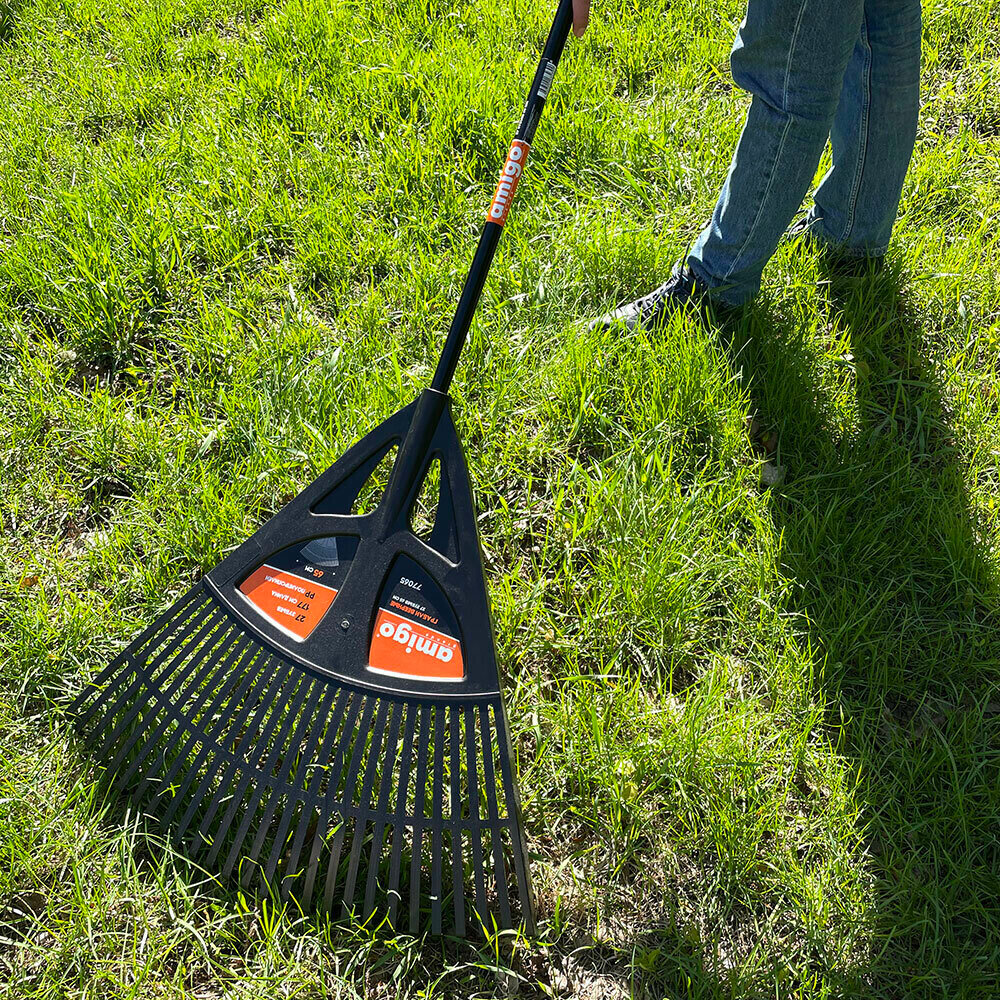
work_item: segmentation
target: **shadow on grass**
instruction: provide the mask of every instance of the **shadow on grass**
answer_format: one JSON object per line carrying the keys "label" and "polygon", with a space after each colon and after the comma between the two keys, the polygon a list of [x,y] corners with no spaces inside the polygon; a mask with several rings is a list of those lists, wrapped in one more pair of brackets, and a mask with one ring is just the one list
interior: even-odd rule
{"label": "shadow on grass", "polygon": [[24,5],[23,0],[0,0],[0,50],[14,43],[17,37],[22,11]]}
{"label": "shadow on grass", "polygon": [[722,330],[730,365],[751,397],[764,424],[778,430],[778,460],[787,468],[787,482],[771,493],[770,510],[781,538],[782,575],[796,583],[791,611],[801,616],[819,660],[829,735],[855,774],[872,890],[860,952],[854,956],[816,955],[811,986],[781,978],[788,970],[759,968],[748,976],[713,969],[701,943],[691,943],[667,912],[634,942],[631,957],[590,945],[583,965],[608,976],[628,995],[712,998],[806,995],[848,997],[992,997],[1000,994],[1000,647],[998,587],[989,558],[990,535],[967,495],[968,448],[953,420],[946,384],[947,366],[918,320],[900,275],[890,269],[858,279],[825,275],[826,315],[848,346],[840,362],[849,368],[851,426],[824,393],[812,332],[756,304]]}
{"label": "shadow on grass", "polygon": [[765,420],[779,428],[779,459],[788,467],[788,483],[773,495],[771,510],[783,539],[783,572],[799,584],[797,608],[808,620],[811,639],[826,661],[823,676],[831,732],[840,734],[839,750],[857,766],[870,864],[875,880],[870,951],[862,967],[838,983],[842,995],[909,996],[994,996],[998,983],[1000,845],[996,834],[1000,807],[1000,634],[997,630],[997,589],[986,553],[988,540],[966,495],[963,445],[953,426],[943,379],[944,359],[936,357],[910,307],[898,274],[889,271],[859,279],[828,277],[828,314],[850,337],[844,363],[853,366],[857,410],[853,431],[835,430],[819,390],[814,361],[797,330],[760,310],[751,310],[727,349]]}

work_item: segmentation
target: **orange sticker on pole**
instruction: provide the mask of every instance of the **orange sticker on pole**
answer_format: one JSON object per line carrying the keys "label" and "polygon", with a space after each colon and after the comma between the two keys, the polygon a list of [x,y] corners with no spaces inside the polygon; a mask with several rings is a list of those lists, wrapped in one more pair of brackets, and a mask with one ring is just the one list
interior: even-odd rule
{"label": "orange sticker on pole", "polygon": [[503,227],[526,161],[530,147],[529,143],[515,138],[512,143],[495,191],[487,219]]}

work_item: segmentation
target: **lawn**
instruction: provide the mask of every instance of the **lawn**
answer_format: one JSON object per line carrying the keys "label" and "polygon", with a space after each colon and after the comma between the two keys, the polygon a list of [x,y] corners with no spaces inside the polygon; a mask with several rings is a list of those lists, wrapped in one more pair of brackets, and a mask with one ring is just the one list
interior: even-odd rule
{"label": "lawn", "polygon": [[597,5],[587,37],[569,43],[455,383],[455,409],[475,488],[539,905],[539,939],[421,939],[280,910],[213,885],[144,819],[103,796],[65,715],[69,700],[119,647],[370,428],[412,399],[429,378],[552,12],[525,0],[470,2],[191,0],[4,0],[0,5],[0,524],[0,996],[15,998],[535,997],[986,998],[1000,995],[1000,495],[1000,1],[930,0],[925,5],[922,121],[889,262],[882,276],[838,279],[810,249],[785,245],[766,271],[764,293],[743,315],[717,326],[681,315],[654,336],[587,332],[586,318],[660,281],[712,208],[748,103],[728,78],[727,53],[742,10],[738,0]]}

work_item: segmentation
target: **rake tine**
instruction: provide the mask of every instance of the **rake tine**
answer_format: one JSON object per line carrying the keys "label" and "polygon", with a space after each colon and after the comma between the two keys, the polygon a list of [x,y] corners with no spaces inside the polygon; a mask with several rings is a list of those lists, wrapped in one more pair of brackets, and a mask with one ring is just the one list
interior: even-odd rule
{"label": "rake tine", "polygon": [[444,721],[444,707],[437,704],[434,713],[435,722],[434,769],[432,782],[433,808],[432,862],[431,875],[432,929],[433,934],[440,935],[442,927],[442,836],[443,814],[442,807],[443,785]]}
{"label": "rake tine", "polygon": [[[235,658],[245,646],[248,640],[231,629],[206,664],[206,669],[189,685],[189,690],[200,691],[198,696],[189,708],[187,718],[192,719],[196,717],[201,705],[218,683],[232,676],[232,684],[236,677],[231,675],[231,668]],[[140,748],[138,755],[119,780],[118,787],[123,790],[128,787],[133,777],[159,742],[172,720],[176,720],[178,724],[167,743],[161,750],[161,757],[164,762],[187,730],[176,712],[168,708],[162,720]],[[205,676],[214,669],[215,673],[205,684]],[[141,798],[141,782],[134,804]]]}
{"label": "rake tine", "polygon": [[232,792],[223,820],[216,828],[216,835],[212,837],[207,863],[213,864],[224,835],[255,771],[256,766],[265,753],[281,715],[281,709],[298,679],[295,672],[289,667],[282,664],[286,669],[276,671],[276,690],[263,698],[247,723],[246,729],[219,779],[219,793],[213,799],[195,834],[195,845],[209,842],[209,833],[216,815],[224,800],[224,790],[232,787],[232,782],[238,778],[236,790]]}
{"label": "rake tine", "polygon": [[[230,830],[237,811],[242,804],[242,818],[223,869],[224,877],[229,877],[259,804],[260,798],[268,789],[273,768],[286,747],[288,735],[299,718],[302,704],[313,682],[308,675],[299,676],[295,671],[290,671],[264,727],[255,737],[244,760],[238,760],[230,765],[229,772],[220,780],[220,788],[236,780],[236,785],[222,819],[212,840],[212,846],[206,859],[206,864],[214,864],[226,832]],[[251,797],[244,805],[244,799],[249,791]]]}
{"label": "rake tine", "polygon": [[[121,736],[141,712],[143,716],[143,725],[138,726],[119,752],[109,769],[110,774],[115,774],[128,753],[143,733],[143,728],[151,722],[190,675],[200,661],[194,657],[189,657],[178,672],[166,693],[161,697],[151,679],[150,684],[151,697],[144,699],[136,699],[113,732],[105,738],[104,743],[95,752],[98,757],[104,757],[118,743]],[[218,625],[220,630],[205,647],[213,649],[226,629],[221,615],[213,611],[202,628],[191,641],[196,646]],[[157,681],[169,675],[174,669],[177,662],[187,656],[188,650],[175,654]]]}
{"label": "rake tine", "polygon": [[[230,757],[230,765],[238,760],[243,748],[249,741],[261,718],[271,709],[277,692],[287,677],[288,668],[284,672],[273,670],[274,662],[270,654],[264,653],[260,661],[259,678],[268,673],[272,679],[261,696],[257,697],[256,685],[251,691],[235,720],[231,721],[229,734],[243,733],[230,755],[225,751],[220,740],[208,748],[215,754],[192,797],[188,808],[177,827],[176,835],[179,840],[183,838],[207,791],[226,762],[226,756]],[[211,822],[220,804],[219,797],[211,797],[209,809],[202,822]],[[192,850],[197,851],[198,836]]]}
{"label": "rake tine", "polygon": [[417,756],[417,771],[415,789],[415,802],[413,828],[413,841],[411,857],[410,902],[410,933],[416,934],[419,924],[419,909],[421,882],[421,862],[424,836],[423,823],[426,806],[426,782],[430,735],[430,706],[426,703],[421,705],[420,735]]}
{"label": "rake tine", "polygon": [[304,888],[304,899],[311,899],[316,876],[318,871],[319,854],[327,836],[327,827],[331,815],[335,808],[336,797],[343,774],[345,759],[351,738],[355,731],[355,725],[363,702],[367,702],[366,709],[370,714],[370,700],[362,695],[355,695],[352,699],[351,704],[337,747],[335,762],[329,772],[329,777],[322,810],[318,820],[312,843]]}
{"label": "rake tine", "polygon": [[485,897],[484,873],[482,867],[482,828],[480,822],[480,808],[478,787],[475,709],[471,705],[464,709],[466,738],[468,797],[470,813],[470,837],[475,890],[475,904],[479,919],[485,923],[487,916]]}
{"label": "rake tine", "polygon": [[[107,771],[116,776],[112,786],[116,792],[123,792],[140,765],[145,761],[153,747],[157,746],[172,722],[178,722],[175,732],[179,732],[182,728],[178,707],[172,701],[182,683],[186,683],[186,689],[181,696],[181,701],[187,698],[190,692],[198,690],[216,667],[219,661],[232,644],[232,632],[223,624],[215,636],[213,654],[203,661],[201,668],[193,679],[189,679],[190,668],[183,670],[172,688],[161,696],[155,695],[156,709],[144,722],[144,726],[149,725],[157,715],[161,716],[154,728],[145,730],[139,726],[123,746]],[[128,764],[129,755],[138,748],[132,763]],[[192,660],[191,665],[196,664],[198,660]]]}
{"label": "rake tine", "polygon": [[162,787],[169,788],[177,778],[192,749],[201,740],[201,746],[180,787],[174,795],[163,818],[163,823],[168,826],[210,753],[217,747],[217,742],[229,719],[224,710],[234,686],[232,704],[238,704],[244,699],[251,684],[259,679],[260,673],[254,667],[255,661],[259,661],[259,648],[252,644],[249,637],[244,636],[240,646],[235,652],[232,672],[221,689],[206,707],[205,715],[210,717],[218,712],[218,717],[207,733],[192,725],[187,731],[185,742],[162,782]]}
{"label": "rake tine", "polygon": [[346,918],[353,908],[352,903],[355,892],[355,886],[361,851],[367,827],[371,796],[379,759],[382,753],[382,745],[385,729],[386,717],[393,704],[380,698],[376,716],[368,758],[359,799],[359,814],[356,820],[350,853],[348,869],[343,896],[342,917]]}
{"label": "rake tine", "polygon": [[[313,685],[313,679],[305,674],[299,683],[290,708],[286,713],[279,730],[274,738],[272,748],[262,767],[259,762],[272,735],[269,730],[258,742],[260,751],[251,767],[244,768],[239,785],[220,827],[220,831],[228,830],[238,807],[242,802],[252,781],[256,784],[243,810],[243,817],[223,869],[224,876],[228,878],[232,872],[251,824],[257,813],[261,799],[270,786],[270,778],[279,757],[284,754],[290,764],[292,755],[287,746],[287,740],[295,724],[299,722],[302,706]],[[213,864],[222,840],[220,836],[215,839],[209,859]],[[268,730],[274,727],[278,714],[277,709],[272,715]],[[277,798],[280,785],[272,789],[272,798]]]}
{"label": "rake tine", "polygon": [[[227,713],[227,698],[221,694],[214,699],[208,708],[208,714],[218,713],[218,717],[206,737],[202,739],[202,745],[172,801],[164,818],[165,823],[170,823],[176,810],[180,809],[203,766],[209,766],[209,771],[198,786],[191,804],[200,803],[201,796],[213,774],[221,765],[220,749],[227,726],[231,732],[238,732],[254,704],[259,701],[262,687],[273,674],[267,671],[271,657],[254,643],[249,646],[249,655],[242,661],[243,675],[229,703],[242,706],[235,719]],[[184,754],[202,737],[202,732],[192,729]],[[186,820],[174,832],[181,837],[192,817],[182,813],[182,818]],[[164,784],[169,784],[172,779],[169,775]]]}
{"label": "rake tine", "polygon": [[[342,821],[336,829],[330,853],[324,896],[324,910],[329,913],[332,909],[336,884],[339,873],[340,856],[345,835],[348,817],[348,810],[352,807],[367,732],[370,728],[375,699],[368,697],[363,710],[361,724],[352,751],[350,764],[341,802],[341,813]],[[380,710],[384,709],[384,702],[380,702]]]}
{"label": "rake tine", "polygon": [[400,775],[393,824],[390,870],[388,885],[389,909],[388,913],[390,926],[396,929],[396,909],[400,900],[399,885],[402,849],[411,757],[410,749],[413,741],[417,709],[416,705],[410,704],[407,708],[406,724],[403,741],[403,755],[400,767]]}
{"label": "rake tine", "polygon": [[[297,737],[285,756],[281,770],[276,780],[276,789],[271,796],[249,854],[250,859],[254,861],[258,858],[282,796],[282,787],[287,784],[295,763],[310,759],[323,733],[322,720],[328,716],[332,695],[326,685],[316,684],[296,732]],[[278,843],[284,835],[288,824],[285,817],[290,821],[294,802],[294,791],[290,791],[276,834]],[[260,873],[266,887],[270,880],[271,875],[265,876],[265,869],[261,866]],[[249,883],[249,877],[241,880],[245,888]]]}
{"label": "rake tine", "polygon": [[[318,793],[322,783],[324,773],[328,773],[326,765],[318,764],[311,775],[307,774],[308,788],[303,791],[302,807],[289,855],[282,884],[283,898],[288,898],[289,893],[288,884],[294,874],[312,815],[319,804]],[[318,755],[319,762],[329,760],[350,695],[347,688],[339,688],[332,718],[327,725],[323,743]],[[280,856],[280,846],[283,842],[285,834],[280,832],[272,851],[272,855],[268,863],[267,878],[274,878]],[[286,816],[283,816],[283,823],[287,827],[291,820],[291,809]]]}
{"label": "rake tine", "polygon": [[[163,625],[159,628],[150,627],[149,635],[123,649],[77,698],[73,706],[76,711],[90,696],[94,698],[87,709],[77,716],[77,726],[86,733],[93,716],[106,706],[133,675],[140,673],[139,664],[148,659],[152,652],[169,639],[170,635],[185,628],[188,622],[202,611],[206,602],[196,587],[187,596],[180,611],[173,607],[163,614],[154,625]],[[201,595],[203,600],[193,600]]]}
{"label": "rake tine", "polygon": [[[149,666],[140,665],[140,661],[132,660],[132,668],[135,678],[125,691],[118,695],[112,707],[105,714],[104,723],[85,736],[84,744],[88,751],[92,752],[100,733],[114,722],[115,715],[121,706],[131,699],[144,683],[152,683],[153,676],[161,664],[189,635],[189,629],[194,621],[200,608],[196,607],[185,616],[182,622],[178,622],[178,628],[172,639],[162,646]],[[117,687],[117,679],[115,684],[106,687],[92,708],[103,707],[104,697]],[[80,722],[81,726],[86,726],[90,713]]]}
{"label": "rake tine", "polygon": [[511,916],[506,875],[503,861],[501,837],[502,822],[499,817],[493,756],[493,744],[490,730],[489,713],[487,706],[480,706],[480,730],[483,749],[484,781],[486,788],[488,813],[491,835],[491,846],[493,855],[496,884],[496,890],[500,908],[502,925],[506,927],[511,925]]}
{"label": "rake tine", "polygon": [[[70,712],[77,715],[83,702],[96,691],[104,692],[103,684],[116,673],[127,659],[135,656],[151,644],[151,640],[161,632],[166,624],[188,610],[188,605],[200,595],[204,600],[204,590],[200,584],[196,584],[186,594],[157,617],[154,622],[113,658],[98,675],[89,682],[71,704]],[[100,697],[83,716],[78,716],[79,726],[84,727],[97,709],[107,699]],[[118,677],[112,689],[122,680]]]}
{"label": "rake tine", "polygon": [[378,811],[369,858],[369,866],[364,901],[363,918],[366,923],[374,911],[374,895],[384,839],[392,780],[395,769],[398,747],[399,733],[406,706],[406,702],[400,702],[395,707],[393,713],[377,805]]}
{"label": "rake tine", "polygon": [[452,824],[452,856],[453,900],[455,912],[456,935],[465,936],[464,864],[461,818],[460,781],[461,748],[460,743],[460,716],[456,706],[449,706],[450,725],[451,783],[451,794],[450,817]]}
{"label": "rake tine", "polygon": [[533,906],[530,888],[528,884],[525,863],[526,847],[520,833],[518,821],[519,807],[511,767],[511,746],[502,704],[495,708],[495,722],[497,729],[497,739],[507,813],[507,824],[510,828],[512,853],[525,926],[529,934],[534,934]]}

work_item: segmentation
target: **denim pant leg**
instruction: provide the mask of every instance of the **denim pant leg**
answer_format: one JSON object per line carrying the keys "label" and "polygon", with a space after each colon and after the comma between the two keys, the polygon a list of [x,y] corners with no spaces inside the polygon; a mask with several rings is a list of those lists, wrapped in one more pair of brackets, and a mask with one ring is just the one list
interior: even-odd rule
{"label": "denim pant leg", "polygon": [[737,305],[759,291],[762,270],[810,187],[835,114],[846,70],[860,32],[864,0],[750,0],[731,55],[732,76],[737,85],[753,95],[747,119],[711,220],[698,237],[686,261],[696,279],[722,301]]}
{"label": "denim pant leg", "polygon": [[921,28],[920,0],[865,0],[861,31],[846,72],[840,103],[831,130],[833,164],[817,189],[811,214],[812,231],[822,239],[840,245],[848,256],[879,256],[886,252],[915,138],[918,118]]}

